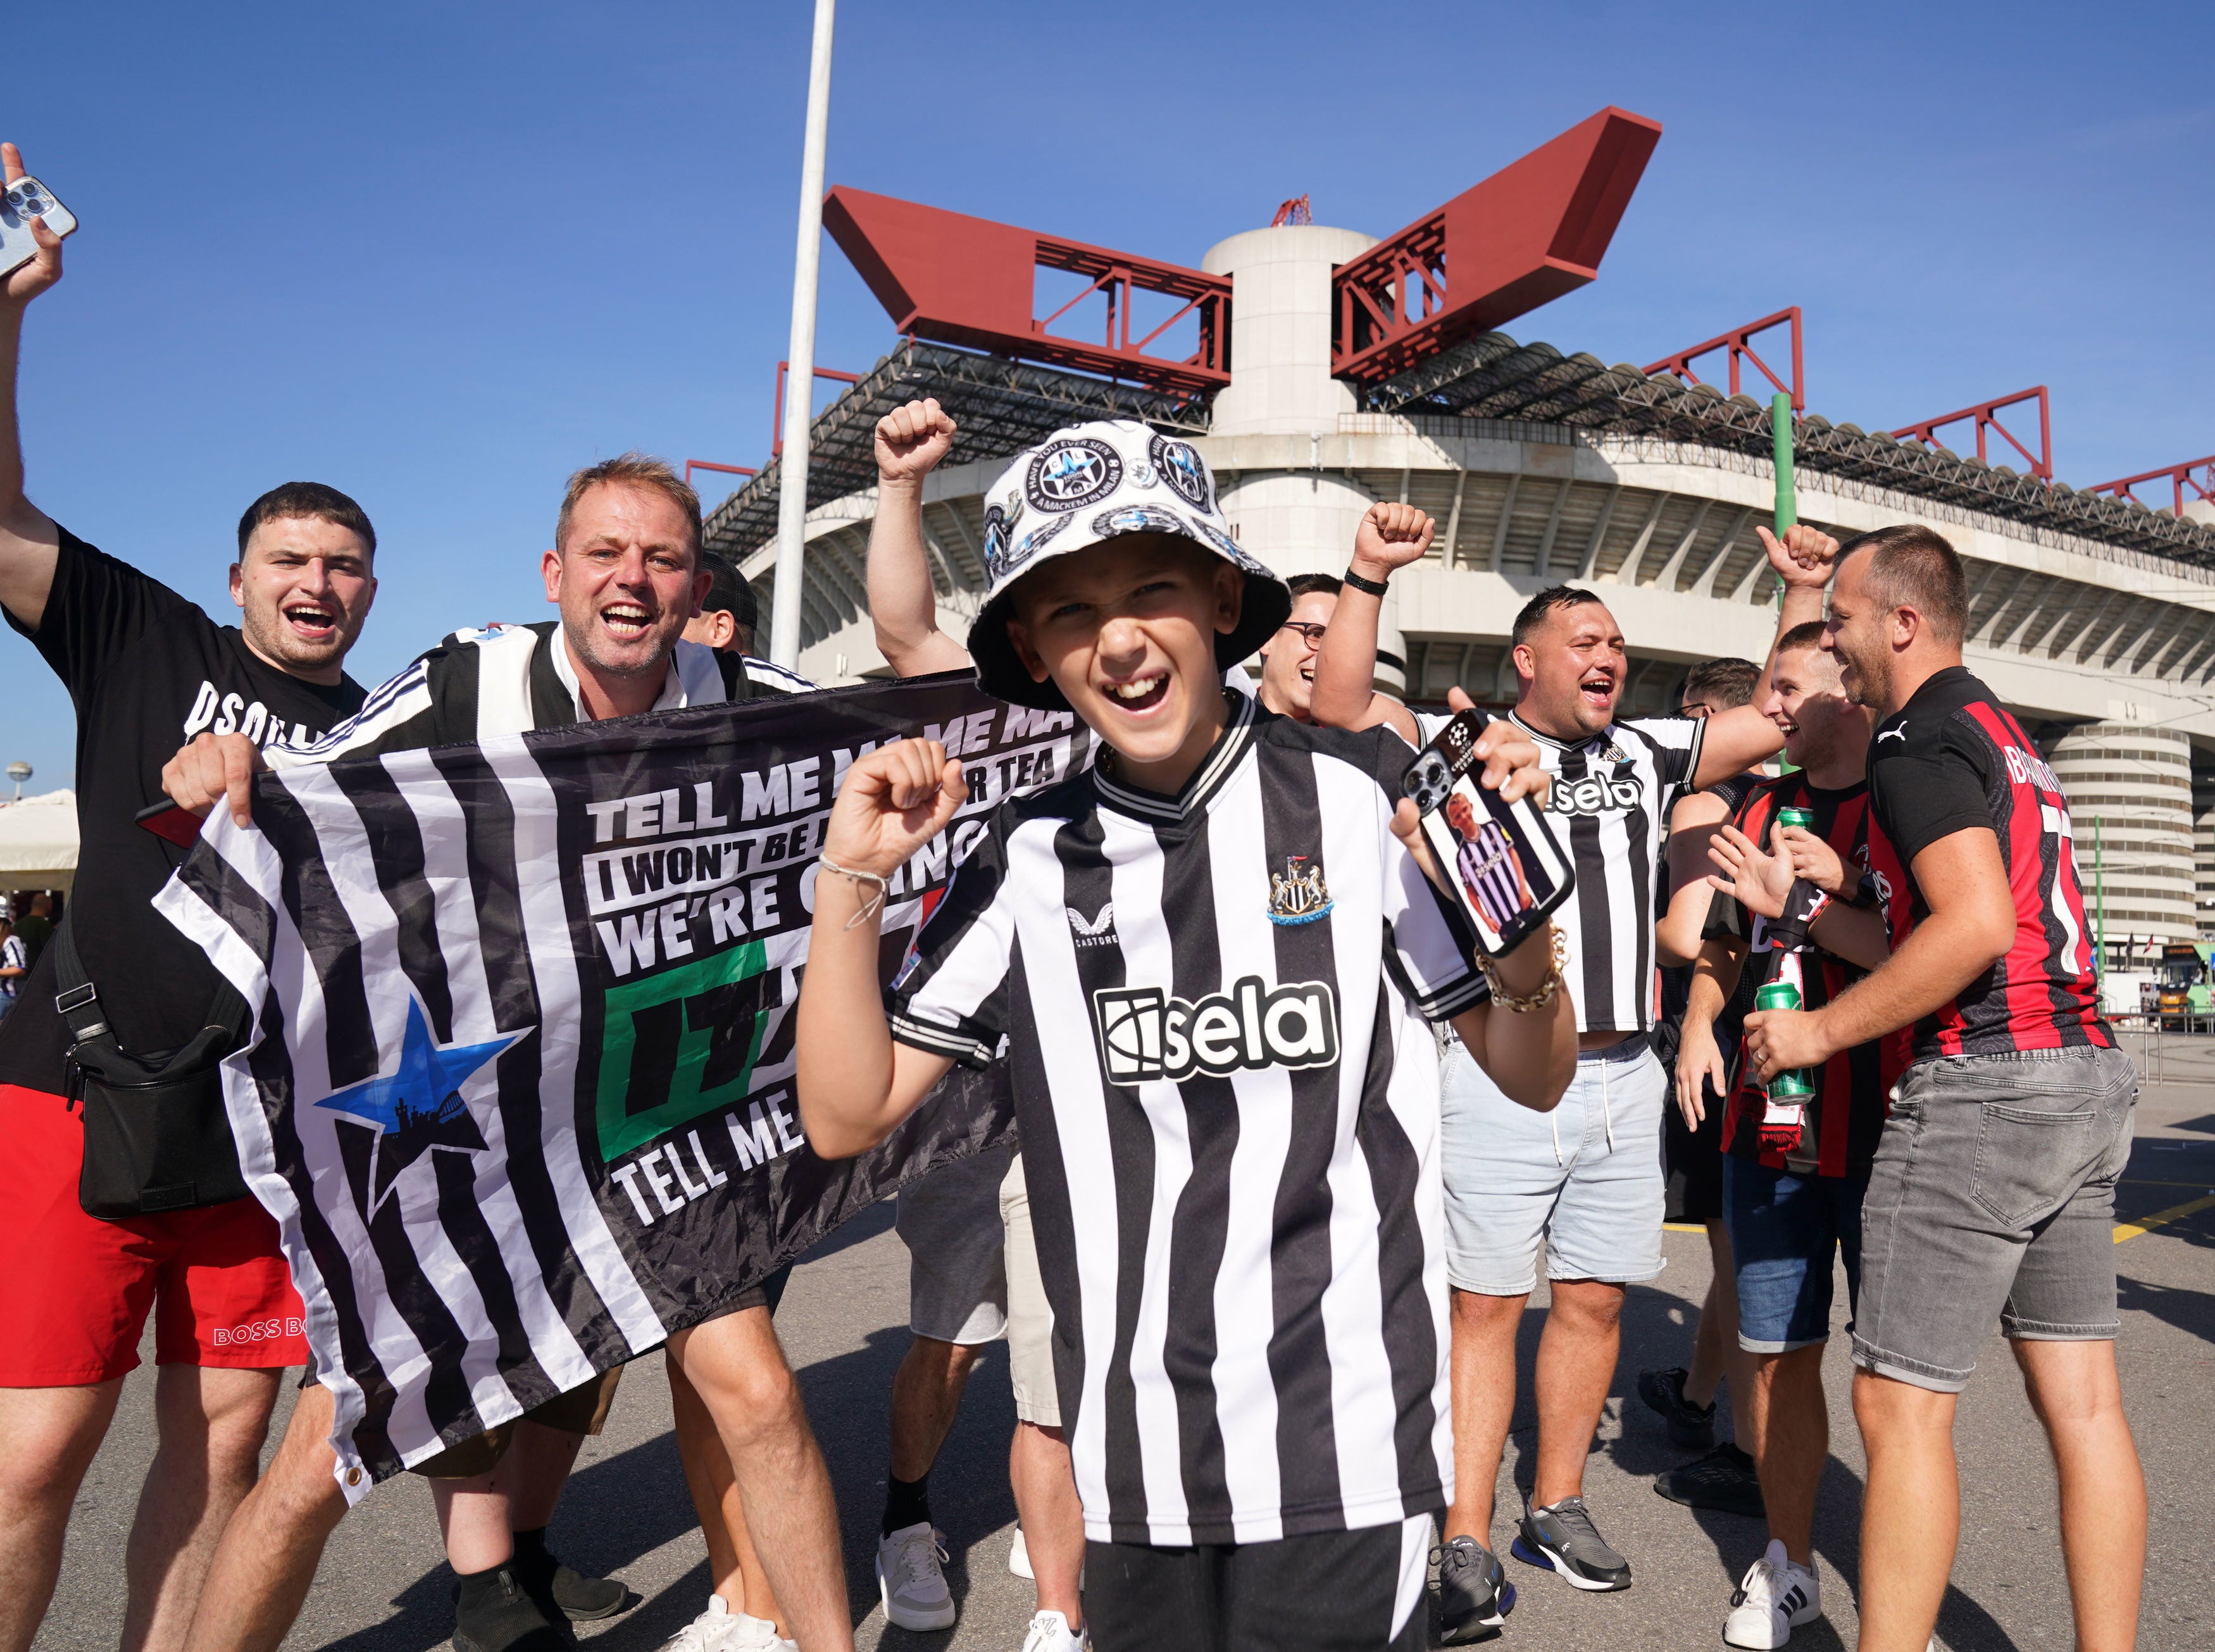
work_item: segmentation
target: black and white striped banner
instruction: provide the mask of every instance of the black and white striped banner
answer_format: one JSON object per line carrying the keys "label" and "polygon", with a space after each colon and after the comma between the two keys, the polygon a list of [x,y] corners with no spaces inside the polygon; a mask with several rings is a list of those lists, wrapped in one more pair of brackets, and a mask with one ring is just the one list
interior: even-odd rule
{"label": "black and white striped banner", "polygon": [[227,1104],[250,1186],[279,1222],[322,1381],[336,1394],[341,1479],[353,1491],[522,1412],[727,1307],[738,1294],[917,1174],[1004,1139],[1012,1115],[1003,1088],[959,1076],[871,1154],[828,1164],[805,1147],[792,1092],[794,1018],[823,824],[845,768],[872,745],[913,733],[940,738],[966,764],[973,798],[950,829],[895,879],[884,931],[887,978],[991,805],[1083,762],[1085,732],[1072,717],[1003,706],[952,676],[684,710],[273,774],[257,781],[255,829],[237,829],[221,809],[156,905],[212,957],[255,1010],[248,1045],[225,1063]]}

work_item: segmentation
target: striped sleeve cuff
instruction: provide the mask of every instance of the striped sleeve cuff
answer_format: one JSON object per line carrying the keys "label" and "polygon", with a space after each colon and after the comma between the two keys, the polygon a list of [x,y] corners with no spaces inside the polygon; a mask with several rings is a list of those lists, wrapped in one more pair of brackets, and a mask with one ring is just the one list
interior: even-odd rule
{"label": "striped sleeve cuff", "polygon": [[949,1027],[896,1012],[889,1018],[892,1036],[900,1043],[945,1055],[979,1070],[989,1068],[993,1059],[994,1048],[959,1027]]}
{"label": "striped sleeve cuff", "polygon": [[1490,1000],[1489,985],[1481,972],[1472,970],[1470,973],[1442,986],[1435,992],[1414,1000],[1415,1009],[1424,1019],[1433,1023],[1442,1023]]}

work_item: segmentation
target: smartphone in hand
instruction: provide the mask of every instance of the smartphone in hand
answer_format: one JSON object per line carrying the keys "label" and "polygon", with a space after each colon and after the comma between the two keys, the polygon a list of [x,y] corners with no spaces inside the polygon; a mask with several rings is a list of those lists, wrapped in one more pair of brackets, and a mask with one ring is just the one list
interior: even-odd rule
{"label": "smartphone in hand", "polygon": [[1487,956],[1503,957],[1538,929],[1572,892],[1574,874],[1539,808],[1527,798],[1511,804],[1482,785],[1482,763],[1474,756],[1476,744],[1491,717],[1473,708],[1457,714],[1416,757],[1403,776],[1402,791],[1419,808],[1421,829],[1440,876],[1470,921]]}
{"label": "smartphone in hand", "polygon": [[143,829],[182,848],[190,849],[197,841],[204,823],[201,818],[164,798],[138,811],[134,817],[135,823]]}
{"label": "smartphone in hand", "polygon": [[0,278],[32,260],[39,251],[29,219],[41,217],[56,236],[67,237],[79,226],[77,219],[39,180],[27,175],[0,190]]}

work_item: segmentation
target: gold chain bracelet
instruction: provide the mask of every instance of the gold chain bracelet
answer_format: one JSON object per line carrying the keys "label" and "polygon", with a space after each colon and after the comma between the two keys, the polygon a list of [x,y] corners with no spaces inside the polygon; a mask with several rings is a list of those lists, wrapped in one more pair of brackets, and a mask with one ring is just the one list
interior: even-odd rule
{"label": "gold chain bracelet", "polygon": [[1493,960],[1480,951],[1475,960],[1490,990],[1492,1004],[1515,1014],[1532,1013],[1548,1006],[1562,987],[1568,962],[1568,945],[1562,931],[1549,921],[1547,927],[1550,939],[1551,961],[1547,975],[1537,988],[1529,994],[1519,997],[1509,994]]}

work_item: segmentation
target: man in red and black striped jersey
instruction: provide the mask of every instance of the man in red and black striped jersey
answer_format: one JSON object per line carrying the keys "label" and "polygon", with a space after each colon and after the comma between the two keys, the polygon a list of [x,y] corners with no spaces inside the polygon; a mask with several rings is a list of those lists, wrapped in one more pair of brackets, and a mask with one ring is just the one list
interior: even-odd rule
{"label": "man in red and black striped jersey", "polygon": [[1750,1015],[1747,1052],[1759,1075],[1825,1062],[1838,1050],[1911,1025],[1914,1048],[1877,1153],[1864,1212],[1865,1278],[1855,1331],[1856,1407],[1870,1459],[1862,1533],[1862,1648],[1921,1649],[1932,1630],[1958,1536],[1960,1503],[1949,1438],[1955,1402],[1996,1317],[2010,1341],[2057,1460],[2078,1645],[2132,1645],[2144,1553],[2144,1486],[2122,1406],[2113,1345],[2118,1329],[2112,1237],[2114,1185],[2127,1158],[2136,1077],[2101,1019],[2066,798],[2034,742],[1961,661],[1967,586],[1959,558],[1935,531],[1907,524],[1860,536],[1840,549],[1824,643],[1841,660],[1846,691],[1879,716],[1869,753],[1870,810],[1908,872],[1885,901],[1892,958],[1820,1009]]}
{"label": "man in red and black striped jersey", "polygon": [[[1733,1395],[1743,1441],[1755,1457],[1770,1541],[1734,1594],[1723,1638],[1733,1646],[1774,1649],[1823,1613],[1811,1549],[1816,1494],[1830,1447],[1821,1367],[1831,1322],[1834,1259],[1843,1252],[1850,1304],[1858,1302],[1862,1270],[1862,1211],[1890,1088],[1907,1063],[1904,1030],[1838,1052],[1812,1071],[1813,1093],[1802,1102],[1770,1096],[1746,1075],[1723,1106],[1721,1204],[1739,1300],[1738,1342],[1753,1366],[1751,1380]],[[1819,622],[1797,627],[1780,639],[1764,713],[1784,731],[1790,770],[1752,792],[1709,854],[1731,876],[1720,878],[1684,1022],[1677,1098],[1688,1123],[1699,1120],[1703,1076],[1725,1071],[1712,1025],[1740,980],[1791,980],[1812,1010],[1830,1003],[1887,953],[1877,900],[1905,877],[1871,817],[1865,774],[1869,718],[1845,695]],[[1778,825],[1783,810],[1806,811],[1813,829]],[[1795,891],[1795,860],[1810,866]]]}

